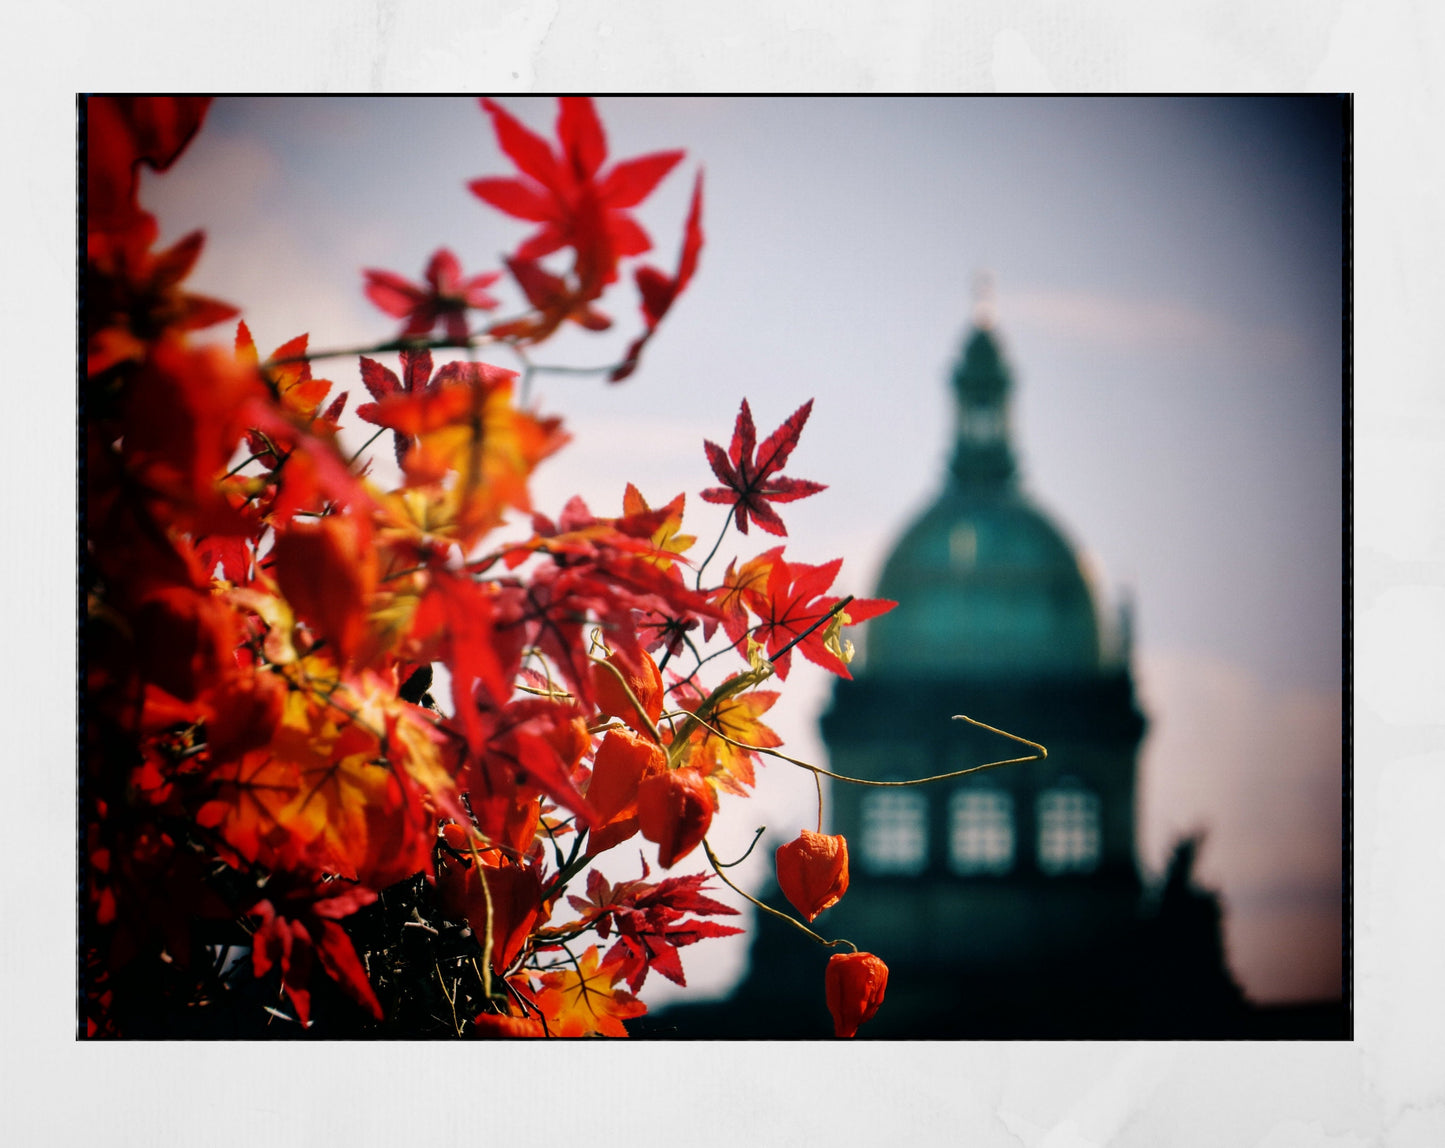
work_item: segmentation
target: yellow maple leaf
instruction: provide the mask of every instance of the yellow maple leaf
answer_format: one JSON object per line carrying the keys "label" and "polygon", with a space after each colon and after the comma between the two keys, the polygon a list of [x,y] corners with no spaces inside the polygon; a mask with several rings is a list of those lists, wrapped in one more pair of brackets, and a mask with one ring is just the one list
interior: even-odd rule
{"label": "yellow maple leaf", "polygon": [[694,744],[690,749],[687,764],[700,770],[709,781],[724,791],[744,796],[755,783],[754,766],[758,754],[741,746],[776,748],[783,742],[774,731],[759,719],[780,697],[778,691],[754,690],[749,692],[723,698],[715,704],[705,726],[699,726],[690,737]]}
{"label": "yellow maple leaf", "polygon": [[646,1013],[646,1006],[631,994],[613,987],[624,975],[623,963],[619,958],[602,962],[595,944],[583,954],[575,967],[545,974],[542,978],[542,987],[536,995],[536,1003],[546,1017],[548,1030],[553,1036],[577,1037],[595,1034],[617,1037],[628,1037],[623,1021]]}
{"label": "yellow maple leaf", "polygon": [[[686,495],[681,493],[664,507],[656,508],[668,512],[668,516],[651,536],[651,542],[656,551],[646,559],[663,570],[673,567],[674,562],[670,555],[685,553],[696,541],[696,536],[680,534]],[[624,492],[623,503],[624,515],[631,516],[649,513],[653,511],[636,486],[629,482]]]}

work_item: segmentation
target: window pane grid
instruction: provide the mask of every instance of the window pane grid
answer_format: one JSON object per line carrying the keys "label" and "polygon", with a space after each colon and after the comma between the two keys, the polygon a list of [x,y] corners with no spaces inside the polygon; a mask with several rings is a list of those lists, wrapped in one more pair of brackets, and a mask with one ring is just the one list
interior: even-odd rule
{"label": "window pane grid", "polygon": [[868,794],[863,800],[863,860],[865,868],[874,873],[917,874],[927,866],[927,845],[926,800],[918,794],[886,791]]}
{"label": "window pane grid", "polygon": [[1071,872],[1091,872],[1097,867],[1101,851],[1100,804],[1097,796],[1081,788],[1071,787],[1045,792],[1038,801],[1039,828],[1038,857],[1041,870],[1050,875]]}
{"label": "window pane grid", "polygon": [[1005,873],[1012,867],[1015,847],[1012,798],[1008,793],[994,789],[976,788],[963,790],[953,795],[951,807],[950,858],[952,870],[962,875],[986,873]]}

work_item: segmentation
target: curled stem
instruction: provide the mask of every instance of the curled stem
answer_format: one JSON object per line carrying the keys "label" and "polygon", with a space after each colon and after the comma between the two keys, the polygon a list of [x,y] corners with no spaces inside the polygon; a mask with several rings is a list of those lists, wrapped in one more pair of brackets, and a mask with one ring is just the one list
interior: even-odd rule
{"label": "curled stem", "polygon": [[730,868],[735,867],[743,862],[751,853],[765,831],[767,826],[760,826],[755,832],[754,836],[747,849],[738,859],[730,863],[717,863],[718,867],[723,868]]}
{"label": "curled stem", "polygon": [[987,724],[966,715],[953,715],[953,720],[959,720],[970,724],[1034,749],[1037,753],[1027,758],[1017,759],[1022,761],[1033,760],[1042,760],[1047,758],[1047,750],[1043,745]]}
{"label": "curled stem", "polygon": [[875,787],[898,787],[922,785],[954,778],[1004,765],[1040,760],[1046,758],[1048,752],[1044,746],[962,715],[955,715],[955,720],[962,720],[1036,749],[1037,753],[1026,756],[994,761],[942,774],[917,779],[886,781],[869,780],[840,774],[791,756],[772,748],[752,745],[730,737],[706,721],[693,715],[696,725],[706,728],[712,735],[740,749],[777,758],[814,773],[852,784]]}
{"label": "curled stem", "polygon": [[846,939],[827,940],[803,924],[787,914],[775,909],[749,894],[729,879],[723,871],[725,867],[719,862],[705,838],[702,843],[707,857],[719,879],[740,895],[757,907],[768,913],[785,921],[825,947],[833,948],[842,945],[848,945],[854,952],[858,952],[856,944]]}

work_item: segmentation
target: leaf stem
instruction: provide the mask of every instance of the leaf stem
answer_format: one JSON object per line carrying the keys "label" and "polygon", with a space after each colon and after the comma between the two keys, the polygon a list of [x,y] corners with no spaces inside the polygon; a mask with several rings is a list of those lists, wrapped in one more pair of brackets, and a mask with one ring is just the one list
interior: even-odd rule
{"label": "leaf stem", "polygon": [[490,998],[492,994],[491,982],[494,922],[493,900],[485,876],[483,863],[475,841],[469,833],[468,840],[469,850],[474,862],[474,870],[484,898],[486,928],[482,946],[483,963],[482,967],[483,993],[484,997]]}
{"label": "leaf stem", "polygon": [[380,427],[350,456],[347,463],[348,467],[355,463],[358,458],[388,428]]}
{"label": "leaf stem", "polygon": [[829,941],[789,915],[771,907],[742,889],[726,876],[722,869],[726,867],[719,862],[705,837],[702,843],[707,857],[719,879],[752,904],[766,912],[790,924],[823,946],[831,948],[846,944],[856,952],[858,947],[851,941],[844,939]]}
{"label": "leaf stem", "polygon": [[717,552],[733,519],[733,508],[729,508],[727,515],[724,520],[722,529],[707,556],[697,568],[697,575],[694,589],[700,591],[703,572]]}
{"label": "leaf stem", "polygon": [[253,462],[259,461],[268,452],[264,452],[259,454],[253,454],[226,472],[222,477],[223,480],[233,476]]}

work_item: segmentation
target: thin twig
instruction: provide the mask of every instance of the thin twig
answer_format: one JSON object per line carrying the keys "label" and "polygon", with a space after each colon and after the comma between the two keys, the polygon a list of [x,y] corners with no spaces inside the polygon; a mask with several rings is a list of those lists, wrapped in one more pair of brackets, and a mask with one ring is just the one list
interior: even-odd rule
{"label": "thin twig", "polygon": [[388,428],[384,427],[379,427],[350,457],[347,463],[348,467],[354,464],[359,457]]}
{"label": "thin twig", "polygon": [[714,736],[740,749],[777,758],[820,775],[853,784],[875,787],[900,787],[929,784],[1008,764],[1016,764],[1045,759],[1048,751],[1040,744],[996,728],[963,715],[955,715],[955,720],[963,720],[1002,736],[1029,746],[1040,752],[1032,755],[990,762],[943,774],[918,779],[895,781],[875,781],[843,775],[783,753],[775,749],[748,744],[730,737],[706,721],[692,714],[697,724],[709,730]]}
{"label": "thin twig", "polygon": [[830,948],[846,944],[856,952],[858,947],[851,941],[844,939],[829,941],[789,915],[771,907],[749,894],[734,883],[727,877],[706,839],[702,843],[707,857],[718,877],[733,890],[760,909],[785,921],[819,943]]}
{"label": "thin twig", "polygon": [[768,659],[775,664],[777,660],[789,652],[792,648],[805,639],[843,610],[854,600],[855,596],[849,594],[834,604],[827,613],[816,621],[806,630],[796,636]]}
{"label": "thin twig", "polygon": [[623,364],[610,364],[602,366],[588,367],[534,364],[529,364],[529,370],[538,373],[563,374],[589,374],[610,373],[618,369]]}
{"label": "thin twig", "polygon": [[718,863],[719,867],[724,868],[731,868],[740,865],[751,853],[765,831],[767,826],[760,826],[755,832],[754,837],[745,852],[736,860],[730,863]]}
{"label": "thin twig", "polygon": [[263,372],[275,367],[294,363],[311,362],[330,358],[389,353],[393,352],[450,349],[463,349],[502,341],[480,332],[462,339],[401,338],[382,343],[356,347],[321,350],[267,360],[258,367]]}
{"label": "thin twig", "polygon": [[695,590],[700,590],[703,572],[717,552],[733,519],[734,508],[729,508],[727,516],[724,521],[722,530],[707,556],[697,570],[697,576],[695,584]]}

